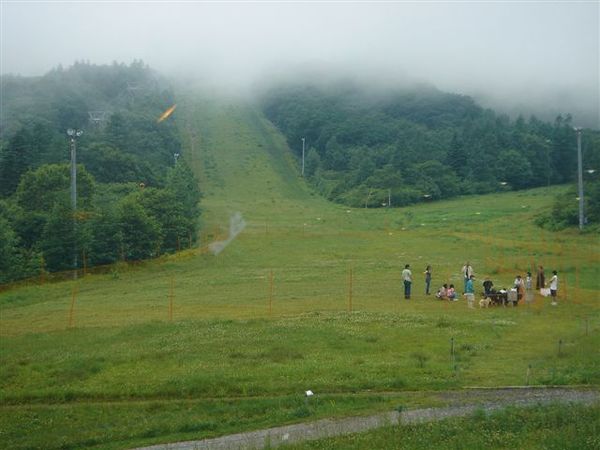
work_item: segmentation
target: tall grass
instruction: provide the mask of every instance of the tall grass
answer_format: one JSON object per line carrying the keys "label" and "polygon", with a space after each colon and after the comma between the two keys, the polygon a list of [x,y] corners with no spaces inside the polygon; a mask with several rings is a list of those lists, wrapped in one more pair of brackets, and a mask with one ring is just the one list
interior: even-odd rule
{"label": "tall grass", "polygon": [[466,418],[452,419],[424,424],[393,426],[365,433],[310,442],[285,447],[291,450],[309,449],[330,450],[339,449],[347,450],[368,448],[413,450],[444,449],[521,449],[590,450],[600,448],[600,406],[561,405],[526,408],[509,408],[487,414],[483,409]]}

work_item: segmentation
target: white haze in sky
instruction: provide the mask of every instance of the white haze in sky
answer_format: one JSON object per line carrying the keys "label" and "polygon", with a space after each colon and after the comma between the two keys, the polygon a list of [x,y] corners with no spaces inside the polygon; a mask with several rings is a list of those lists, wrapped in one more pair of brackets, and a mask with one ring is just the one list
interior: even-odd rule
{"label": "white haze in sky", "polygon": [[254,83],[271,75],[289,72],[337,71],[344,75],[372,76],[378,83],[403,78],[424,80],[443,90],[474,95],[482,102],[512,112],[572,112],[589,126],[599,127],[599,13],[599,2],[284,2],[13,2],[1,0],[1,74],[41,75],[60,64],[66,67],[78,59],[100,64],[140,60],[168,75],[184,74],[231,89],[250,89]]}

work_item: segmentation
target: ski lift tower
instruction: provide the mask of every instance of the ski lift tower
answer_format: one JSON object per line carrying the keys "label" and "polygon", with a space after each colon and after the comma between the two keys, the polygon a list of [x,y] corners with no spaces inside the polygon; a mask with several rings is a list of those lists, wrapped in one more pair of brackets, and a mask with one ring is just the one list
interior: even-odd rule
{"label": "ski lift tower", "polygon": [[96,128],[100,128],[101,127],[106,123],[107,117],[107,111],[95,110],[97,111],[88,111],[89,119],[89,120]]}
{"label": "ski lift tower", "polygon": [[129,95],[131,101],[134,101],[137,94],[144,89],[144,88],[141,83],[131,82],[127,82],[127,88],[126,88]]}

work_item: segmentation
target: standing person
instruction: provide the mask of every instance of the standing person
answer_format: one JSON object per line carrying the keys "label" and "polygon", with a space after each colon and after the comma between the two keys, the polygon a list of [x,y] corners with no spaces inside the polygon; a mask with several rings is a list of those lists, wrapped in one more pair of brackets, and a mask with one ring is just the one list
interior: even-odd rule
{"label": "standing person", "polygon": [[514,287],[517,291],[517,302],[521,300],[523,297],[525,286],[525,284],[521,276],[522,275],[517,275],[514,281]]}
{"label": "standing person", "polygon": [[532,276],[531,272],[528,271],[527,274],[525,281],[525,289],[527,290],[531,290],[532,288]]}
{"label": "standing person", "polygon": [[425,277],[425,293],[426,295],[430,295],[430,287],[432,276],[432,270],[430,265],[427,265],[426,269],[424,273]]}
{"label": "standing person", "polygon": [[463,293],[467,293],[466,288],[467,283],[470,278],[470,277],[474,275],[473,267],[470,264],[468,260],[465,265],[461,269],[463,277],[464,283],[464,288]]}
{"label": "standing person", "polygon": [[558,305],[556,300],[557,296],[558,284],[558,279],[557,272],[558,271],[554,270],[553,275],[550,281],[550,291],[552,299],[552,305],[554,306]]}
{"label": "standing person", "polygon": [[539,289],[545,288],[545,279],[544,270],[543,266],[540,265],[538,268],[536,280],[536,290],[541,290]]}
{"label": "standing person", "polygon": [[405,299],[410,299],[411,288],[412,278],[412,273],[410,269],[410,265],[406,264],[404,269],[402,272],[402,278],[404,285],[404,293]]}
{"label": "standing person", "polygon": [[465,284],[465,294],[464,294],[467,300],[468,307],[470,308],[474,308],[474,275],[471,275]]}
{"label": "standing person", "polygon": [[527,276],[525,280],[525,300],[527,304],[531,303],[533,299],[532,282],[532,276],[531,272],[527,272]]}

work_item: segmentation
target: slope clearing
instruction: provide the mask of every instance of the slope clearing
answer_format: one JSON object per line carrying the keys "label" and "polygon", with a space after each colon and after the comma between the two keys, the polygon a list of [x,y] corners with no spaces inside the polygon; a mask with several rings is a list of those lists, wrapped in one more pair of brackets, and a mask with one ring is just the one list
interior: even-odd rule
{"label": "slope clearing", "polygon": [[[24,286],[0,294],[2,439],[11,448],[101,447],[116,448],[203,438],[316,418],[347,415],[438,402],[432,391],[465,387],[523,384],[599,384],[599,244],[596,236],[543,232],[532,225],[532,218],[549,205],[557,188],[467,198],[398,209],[351,209],[324,201],[303,182],[280,134],[250,105],[189,95],[179,102],[178,117],[187,148],[185,154],[198,176],[204,194],[202,243],[226,239],[231,216],[240,213],[247,227],[215,257],[203,247],[134,266],[120,264],[110,273],[62,283]],[[423,295],[422,270],[431,263],[435,288],[445,281],[460,286],[460,266],[470,259],[480,280],[489,274],[497,286],[510,286],[515,276],[538,264],[559,271],[562,280],[559,307],[551,308],[548,300],[536,296],[532,304],[518,307],[468,310],[463,301],[448,304]],[[401,300],[399,272],[409,262],[415,275],[413,300]],[[301,395],[309,388],[318,394],[314,402],[306,403]]]}

